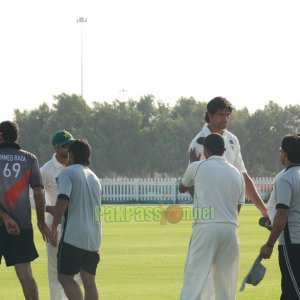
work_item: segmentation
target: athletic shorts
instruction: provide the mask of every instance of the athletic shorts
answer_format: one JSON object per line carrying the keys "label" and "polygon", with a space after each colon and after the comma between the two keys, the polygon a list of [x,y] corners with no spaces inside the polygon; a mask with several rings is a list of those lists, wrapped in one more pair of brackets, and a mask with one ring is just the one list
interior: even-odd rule
{"label": "athletic shorts", "polygon": [[34,260],[38,257],[38,253],[35,247],[33,237],[33,230],[29,229],[21,230],[20,235],[9,235],[6,230],[5,226],[0,226],[0,264],[3,255],[7,266],[12,266],[23,263],[28,263]]}
{"label": "athletic shorts", "polygon": [[279,255],[279,264],[282,276],[281,281],[281,288],[282,290],[281,299],[287,300],[300,299],[300,244],[289,244],[285,245],[278,245]]}
{"label": "athletic shorts", "polygon": [[63,242],[59,244],[59,247],[57,257],[57,263],[58,273],[65,275],[74,275],[80,272],[80,268],[90,274],[95,275],[96,273],[97,266],[100,260],[100,256],[99,256],[98,252],[95,252],[82,249]]}

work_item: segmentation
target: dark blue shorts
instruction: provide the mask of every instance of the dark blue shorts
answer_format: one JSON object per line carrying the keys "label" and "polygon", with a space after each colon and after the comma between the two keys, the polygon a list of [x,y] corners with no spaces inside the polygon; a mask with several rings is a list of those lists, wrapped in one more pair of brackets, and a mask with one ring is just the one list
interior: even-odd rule
{"label": "dark blue shorts", "polygon": [[300,299],[300,244],[289,244],[284,246],[280,245],[278,246],[279,252],[279,263],[282,277],[281,280],[281,288],[282,290],[281,299],[287,300]]}
{"label": "dark blue shorts", "polygon": [[3,255],[7,266],[13,266],[17,264],[26,263],[30,262],[34,260],[38,257],[38,254],[34,244],[33,235],[33,230],[29,229],[21,230],[20,235],[9,235],[6,230],[5,226],[0,226],[0,264]]}
{"label": "dark blue shorts", "polygon": [[59,244],[57,259],[57,263],[58,273],[65,275],[74,275],[80,272],[80,268],[81,269],[90,274],[95,275],[96,273],[97,266],[100,260],[100,256],[99,256],[98,252],[89,251],[82,249],[76,247],[63,242]]}

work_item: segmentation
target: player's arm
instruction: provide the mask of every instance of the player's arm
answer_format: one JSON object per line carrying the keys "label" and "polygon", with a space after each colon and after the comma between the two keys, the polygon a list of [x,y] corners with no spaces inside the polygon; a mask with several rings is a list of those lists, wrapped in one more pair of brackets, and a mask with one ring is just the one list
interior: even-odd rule
{"label": "player's arm", "polygon": [[[201,154],[200,152],[195,149],[197,148],[193,148],[191,149],[190,150],[189,155],[190,159],[190,163],[194,162],[195,161],[199,161],[201,158]],[[189,187],[186,191],[188,191],[191,197],[193,198],[194,196],[194,186]]]}
{"label": "player's arm", "polygon": [[235,136],[234,141],[235,145],[236,143],[235,154],[235,160],[233,164],[242,174],[244,178],[246,195],[255,205],[259,210],[264,217],[268,217],[267,210],[267,209],[258,192],[255,186],[253,181],[247,172],[242,158],[241,151],[241,150],[238,139]]}
{"label": "player's arm", "polygon": [[285,228],[288,217],[288,207],[285,205],[278,205],[276,214],[275,215],[271,232],[267,241],[265,245],[263,245],[260,251],[262,257],[265,258],[270,258],[273,250],[274,245],[276,242],[279,236],[284,229]]}
{"label": "player's arm", "polygon": [[[45,165],[40,168],[40,170],[42,179],[45,191],[46,190],[47,190],[50,184],[51,184],[51,180],[49,176],[49,172],[47,172],[47,167],[46,169]],[[55,206],[47,205],[46,203],[45,210],[46,212],[52,214],[50,215],[54,215],[54,210]]]}
{"label": "player's arm", "polygon": [[20,229],[16,221],[8,214],[3,210],[1,206],[0,207],[0,220],[2,220],[8,233],[9,234],[13,235],[17,235],[20,233]]}
{"label": "player's arm", "polygon": [[181,181],[179,187],[179,192],[182,193],[189,192],[191,195],[191,191],[193,196],[194,189],[194,186],[188,187],[183,184],[182,183]]}
{"label": "player's arm", "polygon": [[194,177],[196,172],[195,168],[197,168],[196,164],[194,163],[190,163],[192,164],[189,164],[185,172],[184,176],[183,176],[179,185],[179,192],[182,193],[189,192],[192,197],[194,196]]}
{"label": "player's arm", "polygon": [[1,206],[0,207],[0,220],[4,221],[4,219],[8,216],[6,212],[3,210]]}
{"label": "player's arm", "polygon": [[[189,153],[189,162],[191,163],[197,161],[199,161],[201,158],[201,153],[194,147],[195,148],[190,148]],[[182,185],[179,190],[182,193],[189,192],[190,195],[193,199],[194,195],[194,186],[187,187],[182,184]]]}
{"label": "player's arm", "polygon": [[54,211],[54,216],[51,231],[50,237],[50,241],[53,246],[57,246],[57,236],[58,238],[57,226],[61,223],[62,219],[62,218],[68,207],[69,201],[69,197],[63,194],[59,194],[58,197]]}
{"label": "player's arm", "polygon": [[46,204],[46,209],[44,210],[48,213],[49,213],[54,216],[55,206],[47,205]]}
{"label": "player's arm", "polygon": [[243,205],[239,204],[238,205],[238,215],[240,213],[241,207]]}
{"label": "player's arm", "polygon": [[40,231],[42,235],[44,240],[46,239],[48,242],[49,233],[49,229],[45,222],[45,199],[44,195],[43,188],[42,186],[37,186],[33,187],[33,196],[36,210],[37,218],[37,224]]}
{"label": "player's arm", "polygon": [[52,227],[56,227],[61,223],[62,219],[63,216],[67,209],[69,201],[69,197],[66,195],[64,195],[60,194],[57,199],[56,205],[54,211],[54,215]]}
{"label": "player's arm", "polygon": [[245,188],[247,197],[251,200],[260,211],[263,216],[268,217],[267,210],[267,209],[259,194],[258,193],[253,181],[247,172],[242,173],[245,183]]}
{"label": "player's arm", "polygon": [[196,148],[191,148],[189,151],[189,159],[190,163],[194,162],[195,161],[199,161],[201,158],[201,153],[199,151],[198,152]]}
{"label": "player's arm", "polygon": [[245,181],[243,176],[241,175],[240,174],[242,188],[241,191],[241,193],[238,201],[238,205],[237,210],[238,208],[238,214],[240,213],[242,205],[245,204]]}

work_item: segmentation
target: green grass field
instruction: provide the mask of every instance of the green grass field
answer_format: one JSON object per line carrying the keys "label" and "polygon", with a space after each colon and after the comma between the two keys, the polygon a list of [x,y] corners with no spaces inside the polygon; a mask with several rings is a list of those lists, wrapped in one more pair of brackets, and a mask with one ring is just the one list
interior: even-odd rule
{"label": "green grass field", "polygon": [[[132,220],[128,222],[103,222],[103,241],[100,253],[101,259],[97,274],[97,281],[100,292],[100,299],[105,300],[171,300],[178,299],[182,287],[184,263],[191,232],[191,221],[183,221],[176,224],[161,225],[158,221],[136,221]],[[246,275],[258,253],[261,246],[266,240],[269,232],[258,225],[259,212],[253,205],[243,206],[240,216],[240,268],[238,284],[238,290],[244,276]],[[266,275],[261,283],[255,287],[247,284],[246,289],[242,292],[237,291],[237,300],[254,299],[274,300],[280,298],[280,273],[277,260],[278,252],[274,246],[274,252],[270,260],[264,260],[263,263],[267,269]],[[35,235],[35,240],[40,256],[37,260],[32,263],[34,273],[39,289],[40,299],[44,300],[49,299],[48,292],[46,257],[45,246],[37,229]],[[3,260],[0,269],[0,297],[5,300],[14,299],[23,299],[20,285],[15,275],[13,268],[6,268]]]}

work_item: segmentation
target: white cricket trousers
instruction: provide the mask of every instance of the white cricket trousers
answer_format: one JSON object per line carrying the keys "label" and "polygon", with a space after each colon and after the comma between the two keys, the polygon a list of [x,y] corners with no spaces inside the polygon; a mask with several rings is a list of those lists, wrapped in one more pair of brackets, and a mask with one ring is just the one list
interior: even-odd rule
{"label": "white cricket trousers", "polygon": [[[50,293],[50,300],[63,300],[67,299],[62,286],[59,282],[58,280],[57,261],[57,255],[58,247],[53,247],[50,243],[46,242],[46,246],[48,263],[48,278]],[[49,228],[51,229],[53,220],[53,216],[47,212],[46,216],[45,221]],[[58,225],[57,229],[58,231],[58,243],[59,243],[61,236],[61,225]],[[76,281],[79,285],[80,285],[82,281],[79,274],[78,274],[74,277]]]}
{"label": "white cricket trousers", "polygon": [[[204,224],[198,223],[194,223],[185,265],[184,280],[180,300],[205,300],[209,299],[220,300],[235,300],[237,281],[239,266],[239,246],[238,229],[235,224],[225,223],[208,223]],[[211,272],[210,278],[213,282],[209,289],[213,288],[212,295],[207,295],[205,292],[208,277]]]}
{"label": "white cricket trousers", "polygon": [[[56,247],[52,246],[50,242],[46,242],[46,246],[48,262],[48,277],[50,293],[50,300],[58,300],[67,299],[64,292],[63,288],[59,282],[57,278],[58,277],[57,266],[57,255],[58,247]],[[51,214],[47,213],[45,219],[46,223],[51,230],[52,223],[53,221],[53,217]],[[61,225],[58,225],[57,229],[58,231],[58,244],[61,237]]]}

